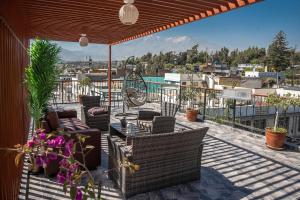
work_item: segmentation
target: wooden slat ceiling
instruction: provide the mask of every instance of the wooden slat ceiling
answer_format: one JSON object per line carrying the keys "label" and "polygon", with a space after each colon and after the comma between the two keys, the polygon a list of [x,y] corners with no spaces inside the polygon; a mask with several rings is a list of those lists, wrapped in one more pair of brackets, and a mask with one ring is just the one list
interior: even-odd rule
{"label": "wooden slat ceiling", "polygon": [[90,42],[104,44],[116,44],[141,37],[188,23],[245,6],[261,1],[262,0],[135,0],[134,5],[139,9],[139,18],[136,24],[130,26],[124,25],[119,21],[118,12],[120,8],[123,4],[123,0],[83,0],[79,1],[73,0],[17,0],[17,6],[24,14],[24,20],[28,27],[28,37],[35,37],[46,38],[51,40],[74,41],[78,41],[81,33],[87,34]]}

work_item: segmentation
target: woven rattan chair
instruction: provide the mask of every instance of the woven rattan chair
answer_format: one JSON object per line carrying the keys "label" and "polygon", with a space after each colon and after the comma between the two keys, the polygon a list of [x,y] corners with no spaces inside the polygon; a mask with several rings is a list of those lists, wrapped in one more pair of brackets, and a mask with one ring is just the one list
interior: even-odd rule
{"label": "woven rattan chair", "polygon": [[[161,133],[172,132],[174,131],[175,123],[175,116],[178,109],[178,105],[173,103],[165,102],[161,104],[161,112],[154,111],[148,110],[143,110],[139,111],[137,121],[138,125],[142,126],[143,128],[147,129],[151,132],[156,133]],[[161,127],[160,129],[157,125],[158,125],[162,126]],[[165,132],[164,128],[165,129],[167,130]],[[156,124],[153,123],[155,122]],[[165,123],[160,123],[163,122]]]}
{"label": "woven rattan chair", "polygon": [[151,123],[150,123],[147,121],[139,121],[139,126],[140,126],[149,132],[153,134],[166,133],[174,132],[176,119],[175,117],[167,116],[154,116],[154,117]]}
{"label": "woven rattan chair", "polygon": [[[100,96],[82,96],[81,117],[82,121],[92,128],[97,128],[100,130],[105,131],[109,130],[110,116],[110,110],[108,106],[100,105]],[[104,107],[107,112],[97,115],[92,115],[88,112],[89,110],[90,109],[95,107]]]}
{"label": "woven rattan chair", "polygon": [[138,120],[145,120],[152,121],[155,115],[156,116],[168,116],[175,117],[176,114],[180,106],[174,103],[164,102],[161,104],[161,112],[154,111],[150,110],[143,110],[139,111],[138,118]]}
{"label": "woven rattan chair", "polygon": [[[118,185],[125,197],[133,196],[133,195],[187,182],[200,179],[201,159],[203,147],[202,141],[208,129],[207,127],[199,129],[191,130],[174,133],[156,134],[130,137],[132,146],[126,146],[126,143],[117,136],[108,136],[109,156],[109,177]],[[119,166],[125,161],[129,161],[140,166],[139,170],[133,173],[128,168]]]}

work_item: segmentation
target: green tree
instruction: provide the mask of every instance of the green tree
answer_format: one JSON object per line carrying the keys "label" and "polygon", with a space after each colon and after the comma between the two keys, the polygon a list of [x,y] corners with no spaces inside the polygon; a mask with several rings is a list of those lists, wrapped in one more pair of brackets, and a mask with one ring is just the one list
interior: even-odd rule
{"label": "green tree", "polygon": [[186,62],[190,64],[195,64],[197,62],[198,56],[198,47],[199,45],[197,44],[195,45],[189,50],[187,50],[187,60]]}
{"label": "green tree", "polygon": [[221,48],[221,50],[217,52],[219,61],[221,62],[219,63],[226,64],[229,62],[229,49],[225,47]]}
{"label": "green tree", "polygon": [[273,67],[274,67],[276,71],[284,71],[290,64],[290,49],[288,46],[288,42],[286,38],[286,34],[282,31],[280,31],[275,37],[268,49],[268,64]]}

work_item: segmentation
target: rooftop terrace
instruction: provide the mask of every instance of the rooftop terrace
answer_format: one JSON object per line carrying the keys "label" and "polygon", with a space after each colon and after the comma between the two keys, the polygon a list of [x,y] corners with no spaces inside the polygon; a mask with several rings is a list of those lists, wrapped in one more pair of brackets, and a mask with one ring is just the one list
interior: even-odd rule
{"label": "rooftop terrace", "polygon": [[[274,151],[269,149],[265,146],[263,136],[255,135],[253,133],[208,121],[204,122],[188,122],[182,113],[177,113],[176,118],[176,129],[192,129],[200,127],[209,127],[209,131],[204,140],[205,145],[202,159],[201,180],[175,186],[147,193],[136,195],[129,199],[232,199],[300,199],[300,167],[299,152],[289,151]],[[19,199],[25,199],[26,193],[26,188],[29,188],[28,199],[69,199],[62,190],[62,187],[57,184],[54,179],[48,179],[41,175],[30,175],[28,183],[27,180],[26,163],[25,165],[22,177],[22,181]],[[109,132],[104,132],[101,139],[102,145],[102,164],[98,169],[92,172],[98,181],[102,179],[101,193],[103,199],[123,199],[121,192],[114,186],[113,182],[103,175],[103,171],[107,169],[107,164],[108,150],[106,137]],[[118,122],[114,114],[121,112],[121,108],[112,108],[111,122]],[[65,108],[75,108],[80,116],[79,104],[64,105]],[[156,107],[157,104],[149,104],[145,107]],[[131,109],[135,113],[138,109]]]}

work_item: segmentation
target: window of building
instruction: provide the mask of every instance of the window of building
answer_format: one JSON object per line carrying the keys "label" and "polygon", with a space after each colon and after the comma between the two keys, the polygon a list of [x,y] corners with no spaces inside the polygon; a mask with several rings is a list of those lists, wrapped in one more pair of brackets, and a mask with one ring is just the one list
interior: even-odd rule
{"label": "window of building", "polygon": [[198,86],[198,82],[194,82],[193,85],[197,87]]}
{"label": "window of building", "polygon": [[182,82],[182,86],[183,84],[185,87],[186,83],[187,82]]}

